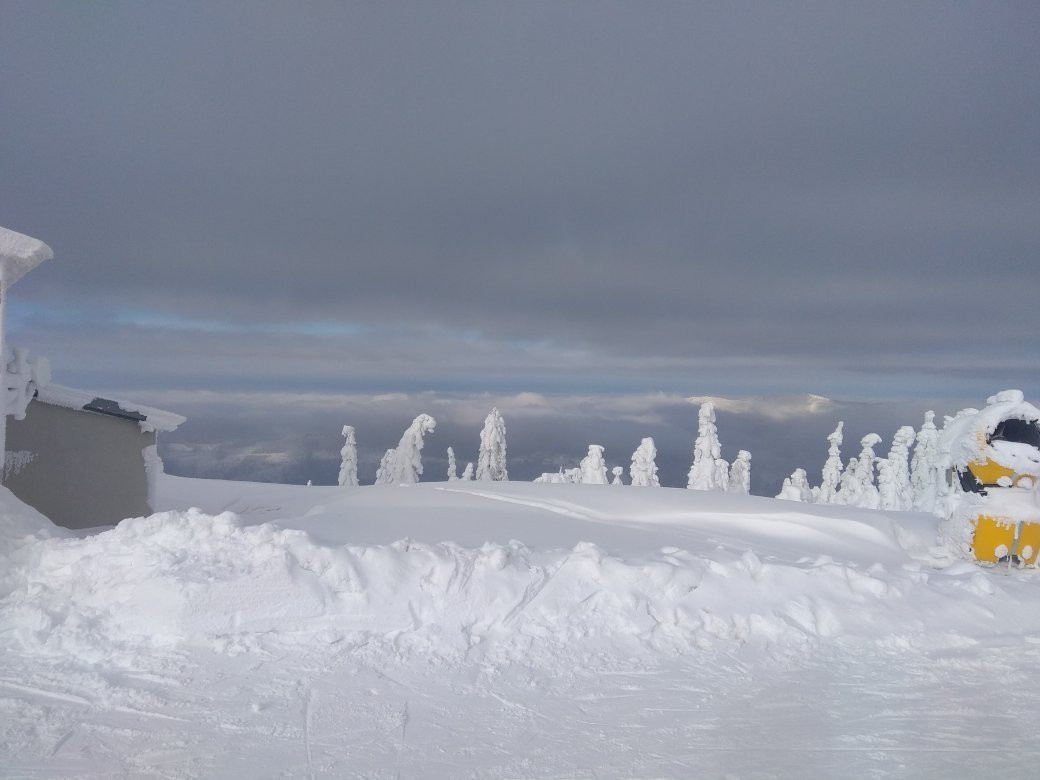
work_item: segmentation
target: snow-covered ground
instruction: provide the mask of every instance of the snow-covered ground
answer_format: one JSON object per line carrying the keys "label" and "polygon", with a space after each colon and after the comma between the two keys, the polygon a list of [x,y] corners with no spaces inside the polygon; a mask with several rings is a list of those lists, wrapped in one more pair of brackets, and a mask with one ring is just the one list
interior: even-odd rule
{"label": "snow-covered ground", "polygon": [[711,777],[1032,776],[1039,760],[1040,580],[1035,569],[983,568],[942,554],[931,515],[800,504],[731,494],[658,488],[458,482],[391,487],[300,487],[162,477],[158,499],[165,512],[92,535],[62,531],[0,489],[0,775],[7,777],[677,776]]}

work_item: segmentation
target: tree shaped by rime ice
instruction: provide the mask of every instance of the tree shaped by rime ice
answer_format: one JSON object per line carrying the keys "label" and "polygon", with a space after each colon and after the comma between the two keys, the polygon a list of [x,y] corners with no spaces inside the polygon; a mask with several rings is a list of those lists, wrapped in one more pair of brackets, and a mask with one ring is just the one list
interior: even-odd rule
{"label": "tree shaped by rime ice", "polygon": [[834,503],[849,506],[858,506],[862,496],[863,488],[857,475],[858,471],[858,459],[853,457],[848,462],[842,473],[841,479]]}
{"label": "tree shaped by rime ice", "polygon": [[345,438],[345,443],[341,450],[341,465],[338,477],[338,485],[343,486],[358,486],[357,465],[358,458],[355,428],[345,424],[342,429],[342,434]]}
{"label": "tree shaped by rime ice", "polygon": [[474,468],[474,464],[472,462],[468,462],[460,478],[461,481],[473,481]]}
{"label": "tree shaped by rime ice", "polygon": [[880,436],[874,433],[869,433],[860,440],[862,448],[857,460],[857,478],[860,484],[861,490],[858,506],[866,508],[878,509],[880,500],[875,482],[875,462],[876,458],[873,448],[882,441]]}
{"label": "tree shaped by rime ice", "polygon": [[715,461],[713,478],[715,486],[714,490],[725,491],[728,489],[730,464],[724,458],[719,458]]}
{"label": "tree shaped by rime ice", "polygon": [[715,490],[720,488],[716,481],[717,473],[716,462],[721,456],[721,448],[717,432],[714,408],[710,402],[705,402],[700,407],[698,415],[698,434],[694,447],[693,463],[688,474],[688,489]]}
{"label": "tree shaped by rime ice", "polygon": [[448,447],[447,450],[448,466],[447,475],[448,481],[457,481],[459,480],[455,455],[452,447]]}
{"label": "tree shaped by rime ice", "polygon": [[938,432],[934,423],[934,411],[927,411],[921,429],[917,434],[911,466],[911,484],[914,497],[913,510],[929,512],[934,510],[937,496],[936,483],[936,473],[938,454]]}
{"label": "tree shaped by rime ice", "polygon": [[750,481],[751,455],[749,451],[740,449],[729,471],[729,482],[727,488],[728,492],[742,494],[746,495],[750,494]]}
{"label": "tree shaped by rime ice", "polygon": [[380,485],[390,485],[394,484],[394,468],[396,452],[395,448],[389,448],[382,458],[376,473],[375,484]]}
{"label": "tree shaped by rime ice", "polygon": [[645,437],[632,456],[629,472],[631,485],[639,487],[659,487],[658,468],[655,461],[657,453],[655,443],[652,437]]}
{"label": "tree shaped by rime ice", "polygon": [[613,479],[611,482],[611,486],[623,486],[624,484],[622,478],[624,468],[620,466],[614,466],[611,471],[613,475]]}
{"label": "tree shaped by rime ice", "polygon": [[822,470],[822,480],[819,490],[819,502],[824,503],[835,503],[842,474],[842,463],[840,449],[843,442],[843,421],[840,421],[835,429],[827,438],[829,444],[828,455]]}
{"label": "tree shaped by rime ice", "polygon": [[791,476],[785,479],[780,492],[776,497],[780,499],[809,503],[813,502],[813,494],[808,483],[806,470],[799,468],[793,472]]}
{"label": "tree shaped by rime ice", "polygon": [[[913,428],[909,426],[903,426],[898,429],[894,436],[887,460],[889,465],[885,468],[891,473],[885,476],[892,480],[892,495],[889,499],[891,506],[886,506],[883,497],[880,501],[881,508],[907,511],[913,508],[913,493],[910,477],[910,449],[915,439],[916,434]],[[881,481],[880,466],[879,462],[878,486],[880,491]]]}
{"label": "tree shaped by rime ice", "polygon": [[424,443],[424,437],[435,430],[436,423],[433,417],[427,414],[419,414],[404,433],[396,449],[393,470],[393,484],[413,484],[418,483],[423,471],[421,460],[421,453]]}
{"label": "tree shaped by rime ice", "polygon": [[486,418],[480,437],[480,447],[478,457],[476,473],[476,479],[482,481],[508,481],[506,462],[506,429],[504,421],[498,409],[494,407]]}
{"label": "tree shaped by rime ice", "polygon": [[588,447],[588,455],[581,461],[579,465],[581,476],[581,483],[586,484],[598,484],[603,485],[607,484],[606,467],[603,456],[604,449],[603,446],[593,444]]}
{"label": "tree shaped by rime ice", "polygon": [[885,510],[900,510],[900,505],[897,475],[897,465],[889,458],[877,458],[876,463],[878,484],[879,508]]}

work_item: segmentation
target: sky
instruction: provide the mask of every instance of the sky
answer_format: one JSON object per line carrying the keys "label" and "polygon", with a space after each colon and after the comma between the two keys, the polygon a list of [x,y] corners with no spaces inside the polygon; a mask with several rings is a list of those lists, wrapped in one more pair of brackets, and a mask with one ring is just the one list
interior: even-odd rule
{"label": "sky", "polygon": [[1040,398],[1040,284],[1040,4],[1024,3],[626,3],[60,2],[0,0],[0,225],[46,240],[56,255],[10,292],[8,341],[49,357],[56,381],[185,413],[190,421],[162,442],[169,472],[322,482],[334,480],[341,424],[357,426],[365,472],[418,413],[442,414],[428,454],[435,465],[448,444],[472,459],[483,415],[496,403],[506,416],[517,477],[576,463],[590,442],[606,444],[608,461],[625,464],[643,434],[660,438],[674,485],[684,480],[697,423],[690,396],[740,400],[719,415],[725,457],[751,449],[756,492],[768,492],[796,465],[818,470],[837,418],[890,437],[898,423],[916,424],[927,407],[947,414],[1010,386]]}

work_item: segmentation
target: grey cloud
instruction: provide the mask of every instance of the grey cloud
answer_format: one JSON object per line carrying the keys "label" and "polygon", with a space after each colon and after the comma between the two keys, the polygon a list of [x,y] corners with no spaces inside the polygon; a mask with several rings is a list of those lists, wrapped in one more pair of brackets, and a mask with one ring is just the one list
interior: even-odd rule
{"label": "grey cloud", "polygon": [[[0,224],[47,239],[57,256],[21,282],[12,295],[13,339],[52,357],[58,377],[87,386],[277,390],[635,392],[770,394],[814,392],[845,397],[982,396],[1008,385],[1040,391],[1034,268],[1040,237],[1040,118],[1035,109],[1040,11],[1035,4],[550,4],[235,4],[118,2],[92,6],[8,1],[0,31],[0,103],[8,107],[0,140]],[[316,320],[357,326],[357,331],[321,336],[298,329]],[[133,323],[142,312],[185,320],[143,327]],[[191,318],[221,326],[191,328]]]}

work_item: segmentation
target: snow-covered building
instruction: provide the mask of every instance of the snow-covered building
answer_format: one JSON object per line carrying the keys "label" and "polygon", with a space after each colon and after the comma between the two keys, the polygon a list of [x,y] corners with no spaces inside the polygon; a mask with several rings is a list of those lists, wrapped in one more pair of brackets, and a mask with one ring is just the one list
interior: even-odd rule
{"label": "snow-covered building", "polygon": [[98,397],[92,394],[48,383],[37,387],[22,420],[13,415],[7,419],[7,448],[3,484],[19,498],[58,524],[73,529],[113,524],[125,518],[152,514],[155,479],[162,469],[156,448],[158,431],[171,432],[185,420],[182,416],[139,405]]}

